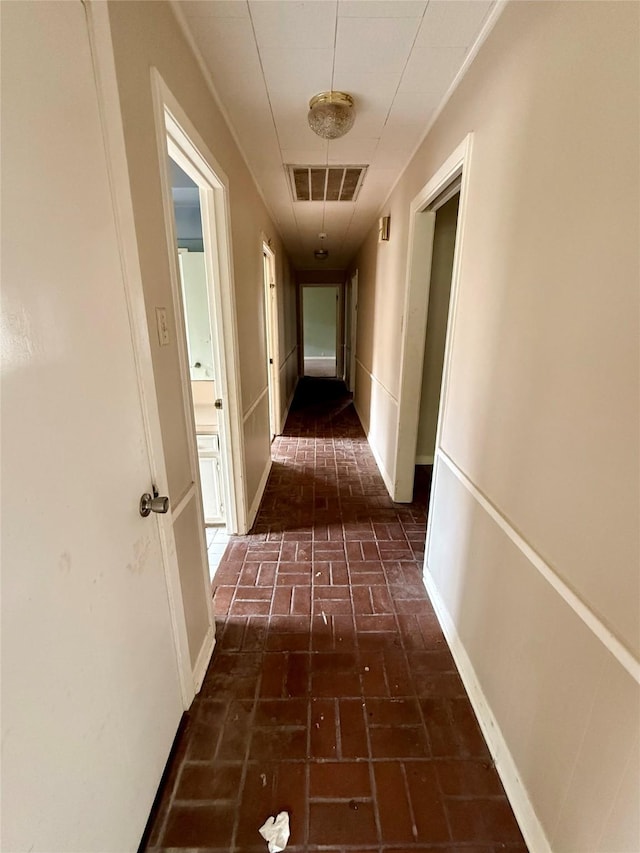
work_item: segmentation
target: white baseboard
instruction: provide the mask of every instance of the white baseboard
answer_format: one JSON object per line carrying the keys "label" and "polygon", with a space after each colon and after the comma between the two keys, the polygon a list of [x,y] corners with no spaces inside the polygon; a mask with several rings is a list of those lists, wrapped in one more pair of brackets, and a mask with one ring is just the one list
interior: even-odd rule
{"label": "white baseboard", "polygon": [[470,659],[460,638],[454,623],[430,573],[425,559],[423,577],[430,599],[470,700],[512,808],[528,847],[531,853],[551,853],[552,849],[520,778],[518,770],[496,719],[487,701]]}
{"label": "white baseboard", "polygon": [[415,465],[430,465],[434,463],[434,455],[417,455],[415,461]]}
{"label": "white baseboard", "polygon": [[354,408],[355,410],[364,432],[371,451],[373,455],[388,492],[390,496],[393,496],[394,490],[393,480],[384,465],[381,458],[376,449],[370,440],[370,431],[365,425],[354,398]]}
{"label": "white baseboard", "polygon": [[279,427],[279,434],[282,434],[290,411],[291,407],[300,379],[300,377],[298,377],[288,401],[286,405],[285,410],[282,416]]}
{"label": "white baseboard", "polygon": [[272,466],[272,460],[270,456],[268,460],[260,480],[257,491],[249,511],[247,521],[247,529],[245,533],[251,530],[259,509],[266,485]]}
{"label": "white baseboard", "polygon": [[193,670],[194,689],[196,694],[200,691],[215,645],[215,625],[211,625],[204,640]]}

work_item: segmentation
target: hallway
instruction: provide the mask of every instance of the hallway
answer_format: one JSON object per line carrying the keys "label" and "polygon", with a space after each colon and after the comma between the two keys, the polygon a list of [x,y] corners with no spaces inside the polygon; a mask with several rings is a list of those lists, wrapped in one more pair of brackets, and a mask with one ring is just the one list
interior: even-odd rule
{"label": "hallway", "polygon": [[420,579],[430,469],[420,469],[414,504],[394,505],[389,499],[343,383],[333,380],[302,380],[284,434],[275,441],[273,470],[252,535],[232,538],[213,583],[218,642],[209,671],[180,738],[146,848],[149,852],[179,848],[263,852],[267,846],[256,832],[268,816],[287,809],[292,820],[288,850],[372,851],[525,851],[525,847]]}

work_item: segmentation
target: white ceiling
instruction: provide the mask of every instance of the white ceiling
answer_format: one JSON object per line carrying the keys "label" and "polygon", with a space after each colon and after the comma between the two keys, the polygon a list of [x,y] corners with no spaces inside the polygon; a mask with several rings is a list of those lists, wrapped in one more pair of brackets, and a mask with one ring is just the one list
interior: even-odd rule
{"label": "white ceiling", "polygon": [[[344,268],[370,229],[384,201],[479,42],[485,36],[493,0],[275,0],[177,0],[173,4],[211,76],[211,80],[241,148],[297,269]],[[293,202],[284,164],[317,165],[369,165],[361,191],[355,202]],[[355,100],[356,118],[354,128],[340,140],[326,141],[316,136],[307,125],[308,102],[314,94],[334,88],[351,94]],[[322,245],[330,251],[328,261],[316,262],[312,252]],[[328,235],[322,242],[318,236],[321,231]]]}

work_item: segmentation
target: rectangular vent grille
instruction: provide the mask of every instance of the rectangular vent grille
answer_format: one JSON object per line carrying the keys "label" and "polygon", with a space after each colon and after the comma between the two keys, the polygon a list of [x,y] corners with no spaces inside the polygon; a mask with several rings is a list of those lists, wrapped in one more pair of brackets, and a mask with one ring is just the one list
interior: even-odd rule
{"label": "rectangular vent grille", "polygon": [[354,202],[361,187],[367,167],[366,165],[333,166],[314,166],[290,165],[287,168],[289,175],[294,201],[327,201]]}

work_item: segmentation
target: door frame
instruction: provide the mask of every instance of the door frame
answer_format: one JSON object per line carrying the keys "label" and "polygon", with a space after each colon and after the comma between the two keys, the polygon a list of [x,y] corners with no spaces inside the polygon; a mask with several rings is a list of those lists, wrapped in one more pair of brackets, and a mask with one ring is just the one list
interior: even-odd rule
{"label": "door frame", "polygon": [[463,240],[468,211],[469,172],[472,152],[473,134],[469,133],[417,194],[410,204],[407,273],[405,289],[404,316],[401,343],[401,364],[393,487],[392,500],[399,502],[412,502],[420,406],[421,388],[426,335],[435,216],[435,211],[428,209],[443,192],[460,176],[461,182],[445,348],[436,436],[436,456],[439,447],[448,391],[452,345],[457,307]]}
{"label": "door frame", "polygon": [[263,260],[264,300],[264,318],[266,338],[268,397],[271,441],[282,432],[280,380],[280,353],[278,327],[278,291],[276,275],[276,254],[269,244],[268,238],[263,234],[261,240]]}
{"label": "door frame", "polygon": [[349,303],[348,307],[349,313],[349,378],[348,389],[355,397],[356,381],[356,372],[357,368],[356,359],[357,333],[358,305],[358,271],[357,268],[350,277],[348,285],[349,289]]}
{"label": "door frame", "polygon": [[[193,489],[197,490],[201,502],[194,416],[189,375],[173,206],[167,159],[168,154],[182,167],[197,175],[200,182],[200,200],[205,260],[211,312],[214,363],[218,396],[223,400],[220,436],[223,484],[228,533],[243,534],[249,529],[244,465],[245,451],[240,399],[240,383],[235,296],[230,229],[229,186],[227,177],[156,68],[151,68],[157,146],[160,165],[161,185],[171,282],[177,324],[181,331],[178,349],[181,366],[181,382],[186,421],[192,427],[188,436]],[[209,600],[210,586],[203,521],[202,537],[207,571],[205,581]]]}
{"label": "door frame", "polygon": [[[115,226],[118,240],[140,395],[142,415],[149,453],[149,463],[153,482],[163,494],[168,494],[168,482],[155,381],[145,299],[138,248],[124,132],[108,9],[106,3],[90,2],[85,5],[97,87],[106,158],[112,192]],[[183,596],[171,513],[154,515],[159,531],[163,566],[170,612],[174,645],[183,706],[185,710],[191,705],[197,690],[191,663]]]}
{"label": "door frame", "polygon": [[300,323],[299,324],[299,334],[301,357],[301,376],[306,376],[304,364],[305,356],[304,331],[304,288],[336,288],[336,294],[335,337],[335,360],[336,370],[334,378],[339,378],[340,354],[341,327],[340,320],[344,285],[336,282],[300,282],[299,287]]}

